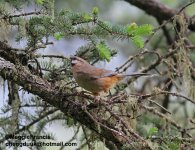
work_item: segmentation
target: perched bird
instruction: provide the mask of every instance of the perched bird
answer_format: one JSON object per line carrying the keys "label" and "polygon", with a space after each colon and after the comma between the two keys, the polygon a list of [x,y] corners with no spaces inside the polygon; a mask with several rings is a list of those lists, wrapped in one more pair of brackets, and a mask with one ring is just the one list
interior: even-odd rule
{"label": "perched bird", "polygon": [[108,92],[110,88],[114,86],[116,83],[122,79],[127,76],[141,76],[150,75],[146,73],[124,74],[122,74],[114,72],[110,70],[107,70],[102,68],[98,68],[89,64],[88,62],[81,58],[76,56],[71,56],[70,58],[71,60],[72,72],[75,79],[79,86],[80,86],[86,90],[92,92],[92,94],[96,96],[100,94],[102,92]]}

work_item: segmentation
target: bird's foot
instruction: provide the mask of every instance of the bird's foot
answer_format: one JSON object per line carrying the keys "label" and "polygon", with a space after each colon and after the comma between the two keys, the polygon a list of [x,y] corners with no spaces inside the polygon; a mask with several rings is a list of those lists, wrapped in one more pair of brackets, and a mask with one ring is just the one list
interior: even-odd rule
{"label": "bird's foot", "polygon": [[101,101],[100,102],[101,98],[100,96],[95,96],[94,98],[94,102],[99,105]]}
{"label": "bird's foot", "polygon": [[92,95],[92,93],[87,91],[82,91],[78,93],[78,96],[82,96],[83,95],[88,94]]}

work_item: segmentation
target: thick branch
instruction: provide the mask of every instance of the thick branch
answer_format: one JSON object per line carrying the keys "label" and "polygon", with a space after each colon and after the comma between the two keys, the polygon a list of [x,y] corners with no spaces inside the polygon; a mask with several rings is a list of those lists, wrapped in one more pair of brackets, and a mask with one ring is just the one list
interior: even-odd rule
{"label": "thick branch", "polygon": [[1,57],[13,63],[15,63],[19,61],[24,65],[28,64],[27,63],[28,58],[29,56],[25,53],[23,53],[21,52],[25,50],[13,48],[6,44],[8,43],[0,41],[0,57]]}
{"label": "thick branch", "polygon": [[[143,10],[148,14],[153,16],[158,20],[162,21],[170,19],[179,12],[178,11],[177,9],[172,9],[168,7],[156,0],[124,0],[127,2]],[[193,17],[191,18],[189,18],[189,24],[188,28],[193,31],[195,31],[195,21],[193,21]]]}

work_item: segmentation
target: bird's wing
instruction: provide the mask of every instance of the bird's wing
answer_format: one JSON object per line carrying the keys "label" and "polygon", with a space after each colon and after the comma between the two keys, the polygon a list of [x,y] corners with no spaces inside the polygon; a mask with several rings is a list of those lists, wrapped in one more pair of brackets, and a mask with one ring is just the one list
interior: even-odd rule
{"label": "bird's wing", "polygon": [[109,77],[117,75],[117,73],[109,70],[105,70],[107,71],[104,71],[100,77],[101,78]]}
{"label": "bird's wing", "polygon": [[110,77],[118,74],[110,70],[102,69],[96,68],[98,69],[94,70],[93,77],[97,79],[100,78]]}
{"label": "bird's wing", "polygon": [[118,74],[110,70],[102,69],[104,68],[98,68],[90,65],[84,68],[80,67],[76,69],[77,71],[77,73],[84,75],[82,76],[90,77],[90,78],[95,80],[96,79],[108,77],[110,77]]}

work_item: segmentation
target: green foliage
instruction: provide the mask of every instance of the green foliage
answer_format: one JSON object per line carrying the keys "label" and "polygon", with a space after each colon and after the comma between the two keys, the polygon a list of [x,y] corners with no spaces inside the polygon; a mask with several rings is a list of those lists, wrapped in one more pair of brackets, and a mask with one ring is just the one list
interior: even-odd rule
{"label": "green foliage", "polygon": [[141,36],[143,36],[151,34],[153,31],[153,26],[148,24],[143,25],[139,26],[135,23],[133,23],[131,24],[126,27],[126,30],[128,34],[131,38],[133,42],[137,47],[142,48],[143,48],[144,44],[144,42]]}
{"label": "green foliage", "polygon": [[180,150],[181,148],[181,140],[176,137],[174,138],[170,138],[172,139],[166,138],[165,139],[161,145],[159,147],[160,149],[165,150],[169,149],[170,150]]}
{"label": "green foliage", "polygon": [[144,42],[142,38],[140,36],[136,35],[137,36],[134,36],[131,38],[133,42],[137,47],[142,48],[144,47]]}
{"label": "green foliage", "polygon": [[93,7],[92,12],[93,15],[97,16],[99,12],[99,8],[97,7]]}
{"label": "green foliage", "polygon": [[57,40],[63,39],[61,38],[63,37],[62,33],[58,32],[54,34],[54,38]]}
{"label": "green foliage", "polygon": [[152,33],[153,33],[153,26],[148,24],[144,24],[146,25],[142,25],[135,29],[134,34],[137,35],[143,36],[148,35]]}
{"label": "green foliage", "polygon": [[132,23],[126,27],[127,29],[128,34],[131,35],[138,27],[139,26],[135,23]]}
{"label": "green foliage", "polygon": [[148,24],[143,25],[139,26],[135,23],[133,23],[129,25],[126,27],[126,29],[129,35],[134,36],[139,36],[137,35],[142,36],[143,36],[151,34],[153,31],[153,26]]}
{"label": "green foliage", "polygon": [[[151,34],[153,27],[149,24],[138,26],[135,22],[127,26],[112,24],[111,22],[103,21],[96,16],[99,11],[97,7],[93,7],[92,13],[83,13],[73,12],[69,10],[63,10],[58,13],[56,13],[54,19],[51,15],[42,16],[38,16],[30,18],[28,22],[25,22],[24,27],[28,26],[27,31],[20,32],[17,36],[15,40],[20,41],[24,36],[28,36],[28,47],[35,47],[36,43],[42,42],[43,38],[53,35],[56,40],[59,40],[63,38],[70,38],[75,35],[79,36],[82,38],[87,39],[91,41],[91,36],[95,37],[95,41],[103,40],[111,37],[114,39],[120,39],[122,40],[127,39],[131,39],[136,46],[140,48],[144,47],[144,41],[142,37],[143,36]],[[98,49],[99,55],[101,59],[109,61],[110,59],[110,51],[107,47],[103,47],[102,43],[97,47]],[[20,18],[13,20],[16,23],[20,23]],[[41,0],[37,2],[41,4],[45,1]],[[90,25],[87,23],[92,23]],[[20,33],[26,33],[25,34]]]}
{"label": "green foliage", "polygon": [[40,5],[44,5],[43,4],[45,0],[35,0],[36,4]]}
{"label": "green foliage", "polygon": [[49,35],[53,34],[54,31],[49,28],[53,25],[52,22],[51,17],[45,16],[43,17],[34,17],[30,18],[28,25],[27,36],[28,34],[28,47],[35,47],[35,45],[39,42],[41,42],[44,37],[48,37]]}
{"label": "green foliage", "polygon": [[107,36],[112,35],[113,38],[123,39],[125,38],[129,38],[129,37],[125,29],[125,26],[113,24],[110,22],[98,20],[96,28],[97,31],[94,33],[101,34],[103,36]]}
{"label": "green foliage", "polygon": [[97,23],[98,26],[94,29],[95,34],[101,34],[103,36],[108,36],[109,34],[112,35],[113,38],[122,39],[122,40],[126,38],[130,38],[137,47],[142,48],[143,48],[144,44],[144,40],[143,40],[142,36],[148,35],[152,33],[153,28],[152,26],[147,24],[148,25],[137,26],[137,24],[135,23],[133,23],[127,26],[118,25],[114,25],[109,22],[99,21]]}
{"label": "green foliage", "polygon": [[98,52],[99,52],[99,56],[100,58],[109,62],[110,61],[111,53],[110,55],[110,50],[105,44],[102,40],[97,46]]}
{"label": "green foliage", "polygon": [[167,145],[167,147],[171,150],[179,150],[180,148],[180,143],[175,141],[169,141]]}
{"label": "green foliage", "polygon": [[154,127],[150,128],[147,134],[147,135],[150,139],[152,136],[157,134],[158,132],[158,128],[157,127]]}
{"label": "green foliage", "polygon": [[89,22],[87,21],[91,21],[92,17],[88,14],[86,13],[83,15],[84,21]]}
{"label": "green foliage", "polygon": [[70,127],[74,125],[75,125],[75,120],[71,119],[73,118],[67,117],[66,119],[66,123],[68,127]]}

